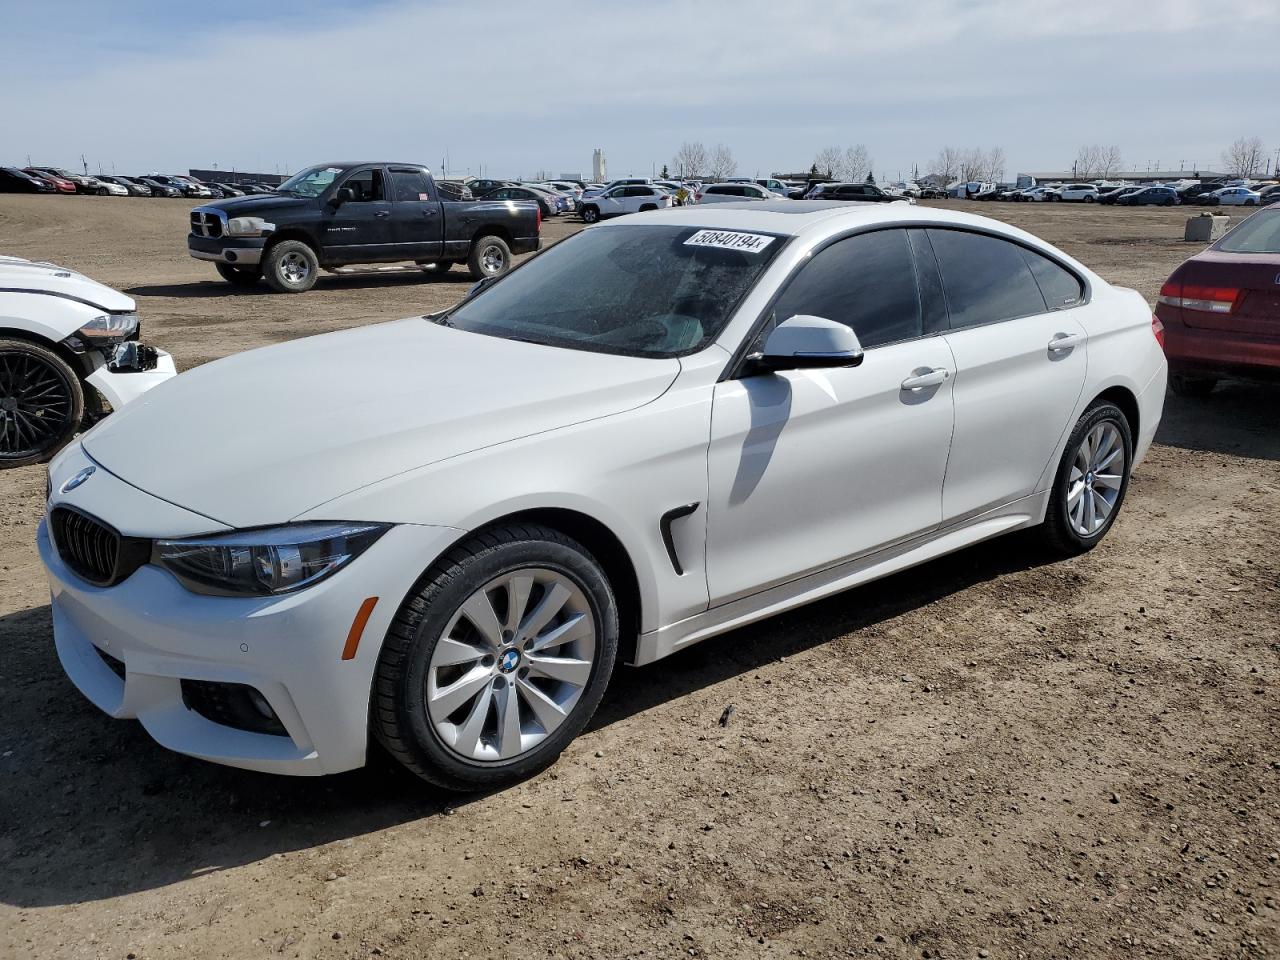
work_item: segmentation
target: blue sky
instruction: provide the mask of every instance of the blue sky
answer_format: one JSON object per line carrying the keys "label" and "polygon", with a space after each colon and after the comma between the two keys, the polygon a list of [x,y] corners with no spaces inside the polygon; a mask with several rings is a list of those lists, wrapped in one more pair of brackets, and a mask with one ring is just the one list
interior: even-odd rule
{"label": "blue sky", "polygon": [[769,0],[653,0],[643,5],[600,0],[377,2],[226,0],[217,4],[67,1],[50,7],[0,0],[0,82],[5,93],[0,133],[0,161],[77,167],[83,153],[91,168],[134,173],[210,166],[273,172],[331,159],[372,158],[419,160],[437,169],[447,150],[454,171],[528,177],[538,170],[589,173],[592,148],[605,149],[611,175],[644,174],[670,160],[683,140],[728,145],[746,175],[807,168],[820,148],[864,143],[880,177],[925,167],[942,146],[1004,148],[1008,177],[1021,170],[1066,169],[1085,143],[1116,144],[1131,167],[1218,166],[1222,149],[1239,136],[1260,136],[1274,156],[1280,145],[1280,3],[1275,0],[943,0]]}

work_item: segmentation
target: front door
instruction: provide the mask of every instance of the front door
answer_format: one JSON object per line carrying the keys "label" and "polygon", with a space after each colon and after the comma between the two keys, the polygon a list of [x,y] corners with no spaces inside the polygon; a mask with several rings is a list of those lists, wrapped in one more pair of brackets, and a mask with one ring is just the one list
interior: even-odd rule
{"label": "front door", "polygon": [[432,198],[426,172],[422,168],[406,167],[390,167],[389,172],[391,204],[392,239],[405,259],[426,260],[441,256],[443,252],[443,217],[441,203]]}
{"label": "front door", "polygon": [[949,313],[948,343],[955,358],[955,431],[943,498],[943,521],[960,521],[1036,492],[1067,429],[1084,386],[1088,338],[1080,316],[1092,308],[1082,303],[1083,285],[1069,269],[1030,249],[992,235],[949,229],[928,229],[927,233],[937,263]]}
{"label": "front door", "polygon": [[335,258],[350,262],[375,262],[395,259],[391,222],[391,204],[388,200],[384,172],[381,167],[369,167],[352,171],[338,187],[350,189],[355,198],[327,207],[329,214],[322,226],[325,249],[336,254]]}
{"label": "front door", "polygon": [[771,310],[773,323],[798,314],[819,316],[849,324],[863,343],[866,357],[860,366],[784,372],[731,379],[717,385],[714,396],[709,463],[707,567],[711,604],[720,604],[930,531],[940,524],[942,489],[953,425],[951,352],[926,320],[906,232],[892,228],[838,240],[815,254],[788,284]]}

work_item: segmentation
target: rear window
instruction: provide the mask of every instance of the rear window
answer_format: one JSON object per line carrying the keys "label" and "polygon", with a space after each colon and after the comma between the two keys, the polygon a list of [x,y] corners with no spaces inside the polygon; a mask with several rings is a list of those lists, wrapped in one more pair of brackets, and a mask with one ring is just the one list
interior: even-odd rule
{"label": "rear window", "polygon": [[1216,249],[1224,252],[1241,253],[1280,254],[1280,210],[1266,210],[1255,213],[1232,230],[1215,245]]}

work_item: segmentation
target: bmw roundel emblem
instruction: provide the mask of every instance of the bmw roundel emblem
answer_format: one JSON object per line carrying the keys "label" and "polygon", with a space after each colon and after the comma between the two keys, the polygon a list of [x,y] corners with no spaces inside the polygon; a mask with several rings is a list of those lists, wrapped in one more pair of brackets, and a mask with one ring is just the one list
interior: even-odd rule
{"label": "bmw roundel emblem", "polygon": [[96,471],[96,467],[91,465],[79,471],[65,482],[60,488],[60,492],[66,493],[77,488],[87,481]]}
{"label": "bmw roundel emblem", "polygon": [[520,661],[520,655],[518,651],[514,649],[508,649],[502,655],[499,660],[499,669],[504,673],[510,673],[515,670]]}

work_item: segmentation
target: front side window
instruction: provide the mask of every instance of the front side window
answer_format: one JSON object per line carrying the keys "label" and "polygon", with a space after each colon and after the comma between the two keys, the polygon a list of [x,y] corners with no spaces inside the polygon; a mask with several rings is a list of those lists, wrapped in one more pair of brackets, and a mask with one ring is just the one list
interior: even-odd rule
{"label": "front side window", "polygon": [[951,329],[964,328],[1043,313],[1047,310],[1045,299],[1018,245],[993,236],[957,230],[929,229],[927,233],[935,253],[949,310]]}
{"label": "front side window", "polygon": [[330,186],[341,171],[339,167],[327,166],[316,166],[304,170],[292,177],[276,188],[278,192],[313,198],[318,197]]}
{"label": "front side window", "polygon": [[481,334],[581,350],[644,357],[673,357],[701,349],[719,335],[737,307],[785,243],[783,237],[661,225],[637,225],[588,230],[561,241],[436,321],[445,325]]}
{"label": "front side window", "polygon": [[816,253],[790,282],[776,303],[773,312],[774,321],[779,323],[796,315],[812,315],[846,324],[856,333],[864,349],[921,336],[923,331],[920,301],[912,257],[905,230],[890,229],[856,235],[836,242]]}
{"label": "front side window", "polygon": [[350,176],[343,182],[342,187],[352,190],[355,202],[361,202],[380,201],[386,199],[383,184],[383,175],[381,169],[372,169],[358,172]]}

